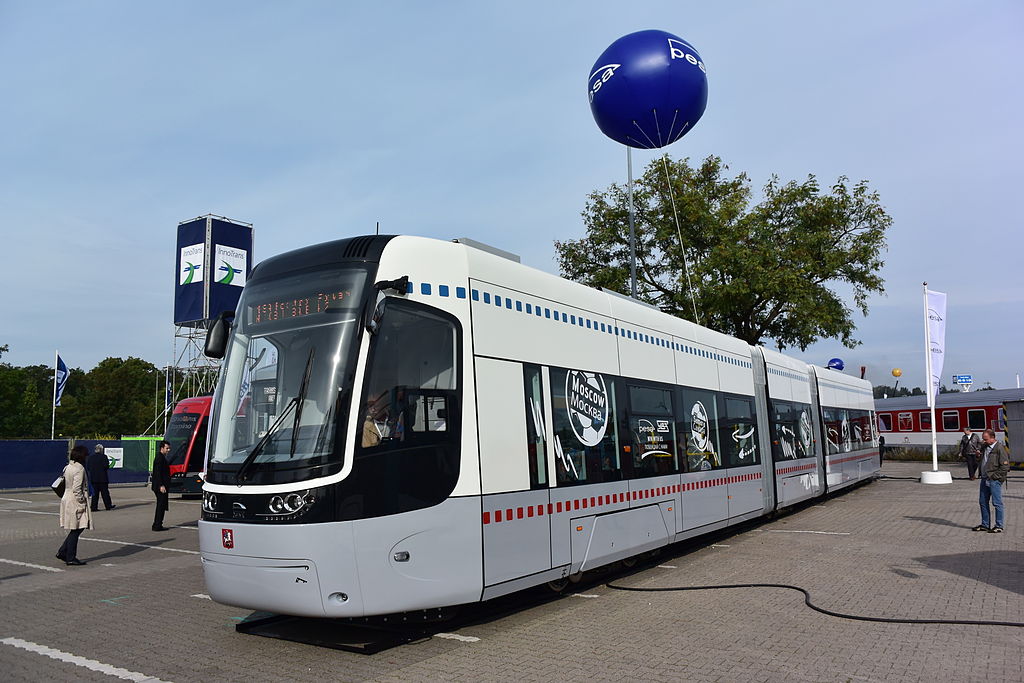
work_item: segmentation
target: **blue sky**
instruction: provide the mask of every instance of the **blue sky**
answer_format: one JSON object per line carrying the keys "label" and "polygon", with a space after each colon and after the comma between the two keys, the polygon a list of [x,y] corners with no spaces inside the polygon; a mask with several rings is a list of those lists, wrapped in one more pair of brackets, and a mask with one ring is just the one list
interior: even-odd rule
{"label": "blue sky", "polygon": [[[978,386],[1012,387],[1024,369],[1021,218],[1015,200],[1024,186],[1021,69],[1024,59],[1024,4],[1017,2],[642,2],[378,2],[45,2],[0,0],[0,224],[5,246],[0,274],[0,343],[12,347],[3,359],[17,365],[50,363],[58,346],[69,365],[88,369],[107,356],[138,356],[161,366],[171,361],[175,229],[179,222],[208,212],[254,223],[256,261],[292,248],[375,230],[447,238],[467,236],[519,254],[527,265],[557,273],[552,241],[582,237],[581,213],[588,193],[625,179],[625,149],[603,136],[592,120],[586,96],[588,70],[605,47],[621,35],[646,28],[669,30],[694,44],[707,66],[710,92],[706,114],[693,131],[666,150],[674,157],[718,155],[760,187],[775,172],[785,181],[816,174],[825,186],[841,175],[868,180],[894,218],[884,272],[887,295],[873,298],[868,318],[858,317],[857,350],[825,340],[801,355],[817,364],[837,355],[878,383],[891,383],[890,369],[901,366],[905,385],[924,384],[922,281],[949,296],[945,375],[972,373]],[[642,150],[633,155],[636,172],[657,155]]]}

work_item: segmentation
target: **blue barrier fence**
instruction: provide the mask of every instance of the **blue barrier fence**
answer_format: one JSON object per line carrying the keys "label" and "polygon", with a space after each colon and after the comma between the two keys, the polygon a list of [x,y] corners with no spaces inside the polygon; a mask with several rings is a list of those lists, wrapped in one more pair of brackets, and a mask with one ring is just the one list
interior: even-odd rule
{"label": "blue barrier fence", "polygon": [[[67,440],[13,440],[0,442],[0,489],[34,488],[48,487],[62,471],[67,462],[72,443]],[[121,440],[76,440],[73,444],[85,446],[91,454],[97,442],[107,448],[122,448],[124,452],[123,467],[109,469],[110,484],[146,482],[149,476],[151,460],[151,439],[125,439]]]}

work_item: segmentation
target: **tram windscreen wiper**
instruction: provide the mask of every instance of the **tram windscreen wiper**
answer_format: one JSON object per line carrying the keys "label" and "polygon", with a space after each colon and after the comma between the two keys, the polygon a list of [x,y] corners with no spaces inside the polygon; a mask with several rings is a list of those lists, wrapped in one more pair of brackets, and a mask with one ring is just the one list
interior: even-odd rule
{"label": "tram windscreen wiper", "polygon": [[296,406],[297,399],[293,398],[288,404],[275,421],[262,437],[256,444],[253,449],[242,463],[235,475],[236,484],[241,485],[244,480],[243,475],[255,461],[270,440],[273,435],[276,434],[284,420],[292,409]]}
{"label": "tram windscreen wiper", "polygon": [[289,458],[295,457],[294,456],[299,434],[299,428],[305,396],[308,389],[312,366],[316,347],[311,347],[309,353],[298,395],[295,399],[296,403],[295,414],[291,439]]}

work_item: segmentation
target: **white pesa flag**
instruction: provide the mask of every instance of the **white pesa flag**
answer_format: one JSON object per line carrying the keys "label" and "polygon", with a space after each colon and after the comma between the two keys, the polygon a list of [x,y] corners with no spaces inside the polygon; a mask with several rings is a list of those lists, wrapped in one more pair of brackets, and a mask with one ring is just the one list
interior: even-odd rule
{"label": "white pesa flag", "polygon": [[928,312],[928,325],[930,344],[929,352],[931,356],[932,390],[928,395],[928,405],[932,406],[934,402],[934,396],[938,393],[942,374],[945,346],[946,306],[946,294],[944,293],[926,290],[926,300]]}

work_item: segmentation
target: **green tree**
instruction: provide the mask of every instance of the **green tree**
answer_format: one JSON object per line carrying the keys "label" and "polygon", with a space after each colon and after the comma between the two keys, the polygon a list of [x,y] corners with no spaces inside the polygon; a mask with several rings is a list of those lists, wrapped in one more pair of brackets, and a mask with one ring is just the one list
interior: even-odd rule
{"label": "green tree", "polygon": [[[865,180],[852,185],[842,176],[824,193],[813,174],[802,182],[782,182],[775,176],[764,186],[761,201],[752,205],[750,181],[744,172],[732,177],[721,159],[712,155],[695,168],[686,159],[675,161],[665,157],[651,162],[635,185],[638,298],[679,317],[696,321],[756,345],[770,338],[781,348],[795,346],[804,349],[819,338],[837,338],[849,348],[857,345],[851,307],[835,286],[848,290],[853,306],[866,316],[868,295],[884,291],[881,254],[886,246],[885,233],[892,221]],[[629,252],[627,187],[616,184],[590,195],[582,215],[587,233],[583,239],[555,242],[561,273],[572,280],[624,292],[629,292]],[[685,251],[694,295],[691,301],[683,257]]]}
{"label": "green tree", "polygon": [[49,403],[52,393],[48,388],[48,382],[52,380],[52,369],[41,366],[14,367],[6,363],[0,363],[0,438],[48,438],[50,431],[50,414]]}
{"label": "green tree", "polygon": [[155,379],[159,371],[151,363],[132,357],[125,359],[111,357],[105,359],[83,376],[72,393],[70,386],[65,389],[67,409],[64,415],[58,408],[58,422],[62,424],[61,433],[79,436],[113,436],[141,433],[153,419],[153,395]]}

